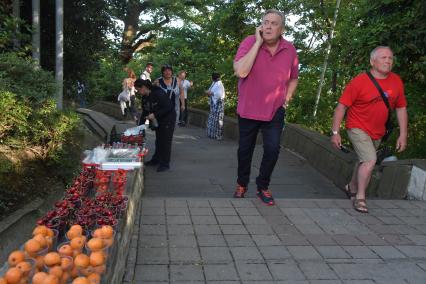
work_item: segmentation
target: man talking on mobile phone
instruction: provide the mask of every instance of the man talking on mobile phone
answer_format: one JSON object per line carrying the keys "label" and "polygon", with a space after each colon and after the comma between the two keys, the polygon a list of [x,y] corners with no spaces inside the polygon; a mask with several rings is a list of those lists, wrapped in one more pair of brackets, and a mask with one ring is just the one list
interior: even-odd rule
{"label": "man talking on mobile phone", "polygon": [[283,38],[285,16],[280,11],[272,9],[264,13],[261,26],[257,27],[254,34],[247,37],[241,43],[234,59],[234,72],[239,77],[238,90],[238,104],[237,108],[239,127],[238,170],[237,187],[234,194],[234,198],[243,198],[247,191],[250,175],[251,163],[257,135],[260,129],[263,136],[263,155],[258,175],[256,179],[257,189],[257,196],[267,205],[275,205],[269,186],[271,175],[278,159],[280,148],[280,138],[283,130],[286,109],[296,89],[298,82],[298,59],[295,47]]}

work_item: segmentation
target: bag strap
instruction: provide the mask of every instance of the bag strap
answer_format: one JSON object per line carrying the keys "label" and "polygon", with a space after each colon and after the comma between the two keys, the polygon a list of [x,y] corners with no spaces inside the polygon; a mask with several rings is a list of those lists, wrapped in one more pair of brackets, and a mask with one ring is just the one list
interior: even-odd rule
{"label": "bag strap", "polygon": [[368,71],[366,73],[375,86],[378,90],[390,114],[392,110],[391,111],[390,105],[388,99],[386,95],[380,86],[377,81],[372,74]]}

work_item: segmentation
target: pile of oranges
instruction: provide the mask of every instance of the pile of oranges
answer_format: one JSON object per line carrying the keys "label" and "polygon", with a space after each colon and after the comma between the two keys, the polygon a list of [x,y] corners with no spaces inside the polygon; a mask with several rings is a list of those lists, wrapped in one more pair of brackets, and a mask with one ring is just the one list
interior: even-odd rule
{"label": "pile of oranges", "polygon": [[92,232],[92,238],[88,240],[83,231],[81,225],[74,225],[66,232],[66,236],[69,241],[59,245],[57,251],[52,250],[55,239],[55,232],[43,225],[39,225],[33,231],[33,237],[25,243],[22,250],[13,251],[8,258],[8,269],[4,275],[0,278],[0,284],[24,284],[28,283],[39,284],[63,284],[70,283],[71,279],[73,284],[99,284],[101,281],[101,275],[106,271],[106,263],[108,256],[107,250],[114,243],[114,229],[110,226],[103,226]]}

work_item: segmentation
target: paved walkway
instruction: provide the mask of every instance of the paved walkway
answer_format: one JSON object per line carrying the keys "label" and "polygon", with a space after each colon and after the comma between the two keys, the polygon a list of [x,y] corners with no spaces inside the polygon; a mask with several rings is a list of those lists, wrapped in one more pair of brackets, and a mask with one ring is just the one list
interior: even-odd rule
{"label": "paved walkway", "polygon": [[[322,283],[326,284],[342,283],[361,284],[384,283],[426,283],[426,202],[387,200],[372,200],[368,202],[370,214],[356,213],[342,192],[308,165],[302,158],[288,151],[283,151],[274,173],[270,187],[276,199],[277,205],[272,207],[264,206],[254,195],[255,187],[253,182],[247,199],[231,199],[235,184],[237,144],[233,141],[213,141],[206,138],[202,128],[178,128],[175,134],[171,172],[159,173],[148,167],[145,172],[145,192],[141,207],[141,212],[133,238],[123,283],[214,283],[218,284],[257,283]],[[256,176],[262,151],[258,146],[254,157],[252,178]],[[150,144],[155,139],[149,133]]]}

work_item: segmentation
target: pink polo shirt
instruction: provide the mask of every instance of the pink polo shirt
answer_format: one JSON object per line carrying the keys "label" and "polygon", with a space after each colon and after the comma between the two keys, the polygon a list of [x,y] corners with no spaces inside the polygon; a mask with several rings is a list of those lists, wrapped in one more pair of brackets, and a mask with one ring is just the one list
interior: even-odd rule
{"label": "pink polo shirt", "polygon": [[[284,104],[287,92],[289,79],[298,79],[298,59],[295,47],[289,42],[282,38],[275,54],[272,55],[264,44],[260,48],[252,68],[247,77],[239,79],[238,88],[239,93],[237,111],[240,116],[244,118],[265,121],[271,121],[277,109]],[[236,62],[246,55],[254,44],[256,40],[254,34],[245,38],[240,45],[234,60]]]}

